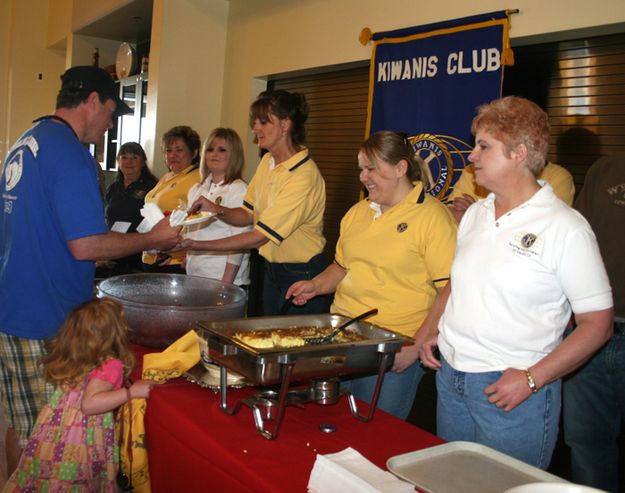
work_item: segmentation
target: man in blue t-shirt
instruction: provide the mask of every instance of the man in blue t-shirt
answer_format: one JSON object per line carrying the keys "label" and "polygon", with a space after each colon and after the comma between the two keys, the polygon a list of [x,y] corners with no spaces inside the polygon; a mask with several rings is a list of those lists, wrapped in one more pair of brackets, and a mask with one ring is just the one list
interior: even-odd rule
{"label": "man in blue t-shirt", "polygon": [[81,66],[69,69],[61,77],[62,84],[57,99],[55,114],[40,118],[19,139],[10,150],[0,177],[2,208],[0,215],[0,379],[0,393],[6,412],[7,436],[6,445],[8,474],[14,469],[39,411],[45,402],[49,389],[43,377],[39,360],[45,354],[44,340],[54,336],[68,313],[79,304],[92,298],[95,261],[117,258],[148,249],[169,250],[179,242],[179,228],[171,228],[167,219],[160,222],[147,234],[123,234],[109,231],[105,222],[95,163],[85,144],[96,143],[112,125],[112,118],[128,113],[130,109],[118,96],[119,91],[109,74],[98,67]]}

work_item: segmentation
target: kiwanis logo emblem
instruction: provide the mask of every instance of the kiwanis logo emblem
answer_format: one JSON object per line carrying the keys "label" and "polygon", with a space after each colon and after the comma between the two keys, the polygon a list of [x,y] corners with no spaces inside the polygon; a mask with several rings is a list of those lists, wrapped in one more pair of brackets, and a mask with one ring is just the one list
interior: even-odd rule
{"label": "kiwanis logo emblem", "polygon": [[397,231],[400,233],[402,233],[408,229],[408,227],[407,223],[403,222],[397,225]]}
{"label": "kiwanis logo emblem", "polygon": [[522,246],[527,249],[531,248],[534,244],[537,238],[536,234],[528,233],[522,236],[520,241]]}
{"label": "kiwanis logo emblem", "polygon": [[536,254],[540,254],[543,248],[544,238],[536,234],[523,231],[519,231],[513,235],[514,240],[511,244],[512,248],[518,253],[523,255]]}
{"label": "kiwanis logo emblem", "polygon": [[454,184],[468,163],[466,158],[472,150],[471,145],[454,137],[422,133],[409,138],[411,144],[417,157],[423,160],[426,165],[426,172],[428,176],[422,178],[424,183],[430,183],[427,192],[443,202],[453,189]]}

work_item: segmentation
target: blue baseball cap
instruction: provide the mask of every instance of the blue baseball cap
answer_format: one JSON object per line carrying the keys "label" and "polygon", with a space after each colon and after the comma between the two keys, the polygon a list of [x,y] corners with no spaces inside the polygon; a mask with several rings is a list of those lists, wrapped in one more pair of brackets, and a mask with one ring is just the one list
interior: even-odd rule
{"label": "blue baseball cap", "polygon": [[119,89],[116,85],[110,74],[101,68],[93,66],[77,66],[69,69],[61,75],[62,87],[77,87],[84,90],[89,93],[95,91],[102,97],[106,99],[112,99],[116,104],[116,108],[113,114],[115,118],[132,112],[131,108],[119,97]]}

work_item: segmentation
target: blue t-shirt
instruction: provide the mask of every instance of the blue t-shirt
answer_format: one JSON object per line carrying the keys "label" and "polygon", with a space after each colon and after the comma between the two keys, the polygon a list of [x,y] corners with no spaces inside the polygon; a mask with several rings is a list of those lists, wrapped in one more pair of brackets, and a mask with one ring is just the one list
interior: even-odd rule
{"label": "blue t-shirt", "polygon": [[11,335],[32,339],[43,339],[54,335],[70,311],[79,304],[92,298],[95,262],[75,260],[68,247],[68,241],[84,237],[106,233],[107,229],[97,180],[96,163],[85,146],[81,144],[71,128],[59,122],[47,119],[39,122],[20,137],[8,154],[0,179],[0,192],[2,196],[2,210],[0,214],[0,331]]}

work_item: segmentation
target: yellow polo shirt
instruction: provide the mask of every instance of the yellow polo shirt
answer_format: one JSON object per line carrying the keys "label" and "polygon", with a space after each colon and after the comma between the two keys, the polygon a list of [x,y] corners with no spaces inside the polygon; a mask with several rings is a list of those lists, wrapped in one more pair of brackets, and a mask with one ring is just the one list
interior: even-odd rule
{"label": "yellow polo shirt", "polygon": [[[572,207],[575,190],[573,178],[569,171],[563,167],[549,161],[537,178],[550,184],[553,189],[556,196]],[[463,194],[467,194],[477,200],[485,197],[490,193],[487,189],[476,184],[473,163],[464,168],[448,199],[450,201],[457,197],[462,197]]]}
{"label": "yellow polo shirt", "polygon": [[368,321],[409,336],[414,336],[427,314],[437,294],[437,289],[444,287],[448,280],[455,249],[457,227],[453,217],[441,202],[425,193],[420,181],[405,199],[376,218],[376,212],[367,198],[352,207],[342,219],[339,238],[336,251],[336,262],[346,270],[347,274],[338,285],[331,311],[337,313],[354,316],[371,308],[378,308],[379,313]]}
{"label": "yellow polo shirt", "polygon": [[[182,202],[186,203],[188,191],[192,186],[200,181],[199,169],[192,164],[178,173],[175,174],[170,171],[163,175],[154,188],[145,195],[145,203],[155,203],[165,213],[171,212],[174,209]],[[185,256],[185,251],[171,253],[170,265],[181,264]],[[151,264],[155,263],[157,256],[144,251],[142,257],[142,261],[147,264]]]}
{"label": "yellow polo shirt", "polygon": [[284,263],[295,263],[306,262],[316,255],[322,252],[326,242],[322,232],[326,198],[325,193],[325,183],[314,161],[310,159],[308,149],[304,148],[289,159],[272,167],[273,157],[268,153],[264,155],[249,185],[242,206],[254,216],[254,228],[270,240],[259,249],[259,253],[269,262]]}

